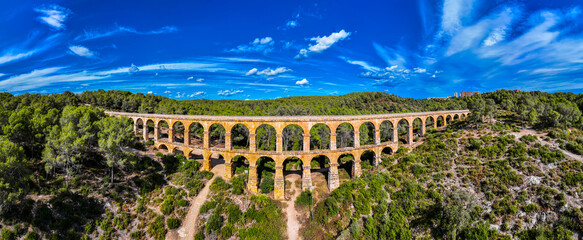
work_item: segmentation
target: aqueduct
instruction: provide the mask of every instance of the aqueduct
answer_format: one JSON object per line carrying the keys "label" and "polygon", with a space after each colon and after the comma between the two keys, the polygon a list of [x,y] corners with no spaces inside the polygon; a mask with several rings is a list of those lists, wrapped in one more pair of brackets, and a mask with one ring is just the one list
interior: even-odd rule
{"label": "aqueduct", "polygon": [[[381,152],[395,152],[399,145],[399,126],[405,129],[401,137],[404,144],[413,144],[415,130],[420,137],[424,134],[427,128],[435,128],[445,126],[452,121],[464,118],[471,114],[469,110],[446,111],[361,115],[317,116],[225,116],[148,114],[113,112],[105,112],[113,116],[124,116],[133,120],[135,133],[142,135],[144,140],[153,139],[155,147],[159,149],[165,147],[171,154],[181,150],[186,157],[196,153],[203,157],[202,170],[211,170],[211,155],[222,156],[225,162],[225,178],[230,179],[233,174],[232,164],[235,158],[243,157],[249,161],[249,176],[247,187],[250,192],[257,193],[259,180],[258,171],[258,159],[269,158],[275,162],[274,187],[274,195],[276,199],[283,199],[285,186],[284,173],[284,162],[292,158],[302,160],[302,189],[308,189],[312,186],[310,160],[326,156],[328,166],[328,187],[331,191],[339,186],[338,168],[340,156],[352,155],[353,159],[351,177],[358,177],[361,173],[361,158],[365,153],[374,155],[372,165],[376,165],[380,162]],[[256,145],[256,134],[259,129],[268,129],[274,130],[276,147],[271,151],[260,150]],[[283,148],[284,135],[289,129],[292,125],[300,132],[302,143],[299,147],[300,151],[289,151]],[[247,138],[248,146],[239,150],[232,145],[236,139],[232,135],[234,127],[246,127],[248,134]],[[329,129],[329,134],[320,136],[311,136],[310,131],[317,126]],[[349,129],[352,141],[343,141],[347,134],[343,134],[339,144],[337,134],[340,127]],[[225,136],[219,136],[218,144],[211,146],[214,130],[223,127]],[[367,136],[372,139],[361,144],[360,128],[366,130]],[[326,146],[313,144],[314,138],[326,138]]]}

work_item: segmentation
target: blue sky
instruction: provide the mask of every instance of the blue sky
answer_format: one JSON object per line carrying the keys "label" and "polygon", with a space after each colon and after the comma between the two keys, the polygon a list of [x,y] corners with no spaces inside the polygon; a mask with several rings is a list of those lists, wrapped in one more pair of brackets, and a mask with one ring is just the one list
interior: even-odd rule
{"label": "blue sky", "polygon": [[583,0],[536,0],[490,1],[486,0],[330,1],[141,1],[28,1],[0,1],[0,90],[20,94],[27,92],[38,93],[82,92],[86,90],[111,89],[157,94],[178,99],[266,99],[290,96],[313,95],[337,95],[362,91],[379,91],[417,98],[450,96],[459,91],[491,91],[503,88],[507,89],[582,92],[583,86]]}

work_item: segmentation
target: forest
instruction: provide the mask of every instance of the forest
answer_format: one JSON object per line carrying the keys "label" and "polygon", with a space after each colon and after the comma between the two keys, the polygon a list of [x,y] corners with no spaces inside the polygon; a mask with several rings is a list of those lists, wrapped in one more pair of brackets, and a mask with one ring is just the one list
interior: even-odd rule
{"label": "forest", "polygon": [[[130,119],[105,116],[104,110],[147,113],[207,115],[247,115],[270,116],[305,115],[344,115],[470,109],[473,114],[465,121],[457,122],[446,130],[429,133],[418,148],[385,156],[381,166],[369,169],[361,178],[345,182],[336,190],[315,200],[312,220],[306,220],[302,232],[305,238],[388,239],[434,238],[439,239],[502,239],[512,236],[522,239],[569,239],[573,233],[581,233],[583,224],[581,209],[572,206],[570,199],[580,200],[583,188],[582,162],[568,159],[563,151],[580,156],[583,152],[583,95],[568,93],[522,92],[502,90],[470,97],[431,100],[404,98],[384,93],[371,92],[353,93],[341,96],[320,96],[292,97],[261,101],[209,100],[177,100],[149,94],[98,90],[75,94],[70,92],[49,95],[0,93],[0,239],[164,239],[167,232],[179,226],[189,206],[189,202],[213,177],[212,172],[200,171],[200,162],[180,155],[152,154],[148,142],[137,141]],[[215,179],[211,185],[215,206],[210,207],[215,224],[207,222],[207,234],[225,239],[234,235],[243,239],[258,239],[258,235],[270,233],[282,236],[281,229],[262,229],[258,223],[255,231],[235,230],[262,221],[278,222],[282,217],[277,202],[259,195],[251,201],[252,207],[243,212],[225,200],[232,194],[242,194],[245,178],[223,184]],[[272,151],[275,147],[272,129],[265,128],[257,136],[259,149]],[[320,136],[310,144],[315,148],[328,148],[329,128],[315,129],[311,136]],[[286,134],[284,149],[301,150],[297,129],[290,128]],[[248,147],[248,133],[243,129],[234,129],[233,136],[238,148]],[[545,222],[536,220],[536,225],[527,224],[533,220],[516,216],[534,213],[551,215]],[[524,183],[526,178],[544,183],[517,191]],[[522,129],[533,129],[531,136],[513,137]],[[220,128],[212,132],[211,138],[220,139],[226,130]],[[369,141],[366,126],[360,129],[362,142]],[[345,126],[339,134],[349,135],[355,130]],[[348,146],[352,142],[338,142],[342,146]],[[541,145],[541,140],[555,145]],[[448,177],[460,182],[448,182]]]}

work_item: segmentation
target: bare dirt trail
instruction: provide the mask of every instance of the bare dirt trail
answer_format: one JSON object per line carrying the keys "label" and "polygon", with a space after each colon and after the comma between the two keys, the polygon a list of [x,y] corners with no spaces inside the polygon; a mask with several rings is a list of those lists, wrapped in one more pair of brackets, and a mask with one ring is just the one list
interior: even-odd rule
{"label": "bare dirt trail", "polygon": [[519,132],[512,132],[511,134],[513,135],[518,139],[523,136],[528,135],[532,135],[537,136],[539,141],[544,145],[549,145],[547,146],[553,147],[561,151],[567,156],[571,158],[579,161],[583,161],[583,156],[579,155],[576,154],[566,150],[559,148],[559,145],[555,143],[548,142],[543,138],[547,135],[545,134],[540,134],[535,131],[536,130],[528,129],[521,129],[521,131]]}
{"label": "bare dirt trail", "polygon": [[287,206],[285,210],[287,217],[287,231],[288,239],[293,240],[300,240],[299,235],[300,224],[297,217],[297,213],[295,207],[295,201],[301,192],[296,186],[295,183],[297,180],[301,180],[301,176],[294,174],[286,176],[286,180],[290,181],[292,183],[290,188],[293,192],[292,197],[286,201]]}
{"label": "bare dirt trail", "polygon": [[172,230],[167,233],[166,239],[173,240],[194,239],[196,229],[196,225],[201,205],[207,200],[208,195],[210,191],[210,185],[215,178],[224,176],[224,170],[225,172],[224,164],[219,164],[221,165],[214,166],[212,170],[211,170],[214,174],[213,178],[209,180],[203,189],[199,193],[190,203],[190,207],[186,216],[185,217],[181,226],[178,230]]}

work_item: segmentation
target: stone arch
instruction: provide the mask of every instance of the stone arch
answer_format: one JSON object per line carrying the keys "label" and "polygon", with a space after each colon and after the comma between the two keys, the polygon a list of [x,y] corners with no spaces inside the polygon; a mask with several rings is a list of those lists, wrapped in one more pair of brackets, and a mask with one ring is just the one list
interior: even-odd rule
{"label": "stone arch", "polygon": [[156,126],[153,120],[149,119],[147,119],[145,127],[147,128],[146,131],[146,140],[153,139],[155,139],[155,135],[156,129],[155,131]]}
{"label": "stone arch", "polygon": [[239,123],[234,125],[233,125],[230,131],[231,135],[231,144],[232,148],[237,149],[249,149],[250,147],[250,132],[248,127],[244,124]]}
{"label": "stone arch", "polygon": [[354,147],[355,137],[355,132],[354,128],[351,124],[347,122],[343,122],[337,126],[335,131],[336,139],[336,147],[337,149],[344,148],[349,148]]}
{"label": "stone arch", "polygon": [[292,156],[293,157],[288,157],[284,159],[283,164],[282,163],[283,168],[284,182],[288,176],[292,179],[289,179],[292,185],[295,185],[295,178],[298,177],[293,175],[299,175],[301,183],[301,189],[303,190],[311,188],[311,173],[309,164],[307,165],[304,164],[302,159],[298,157]]}
{"label": "stone arch", "polygon": [[357,174],[356,174],[354,170],[356,163],[355,164],[356,159],[353,153],[347,152],[349,153],[344,153],[339,156],[337,160],[338,164],[338,174],[340,182],[341,183],[342,183],[352,178],[355,178]]}
{"label": "stone arch", "polygon": [[425,129],[427,130],[435,128],[436,124],[435,126],[435,120],[433,116],[428,116],[425,120]]}
{"label": "stone arch", "polygon": [[171,152],[171,153],[176,155],[181,154],[184,156],[184,152],[181,148],[177,147],[174,147]]}
{"label": "stone arch", "polygon": [[360,161],[361,161],[360,165],[361,169],[372,169],[373,167],[378,165],[380,159],[378,159],[377,155],[374,150],[369,149],[364,151],[363,151],[361,155],[360,156]]}
{"label": "stone arch", "polygon": [[325,149],[330,149],[330,129],[326,124],[322,123],[318,123],[318,124],[313,125],[311,129],[310,130],[310,149],[312,150]]}
{"label": "stone arch", "polygon": [[445,120],[443,116],[438,116],[436,122],[437,127],[441,127],[445,126]]}
{"label": "stone arch", "polygon": [[170,140],[169,135],[170,131],[170,127],[169,123],[165,120],[160,120],[157,125],[158,131],[158,139],[161,141],[168,141]]}
{"label": "stone arch", "polygon": [[145,123],[144,125],[144,120],[141,118],[136,118],[134,122],[134,128],[136,132],[136,134],[138,134],[142,133],[143,136],[144,131]]}
{"label": "stone arch", "polygon": [[380,131],[381,143],[384,142],[390,142],[395,141],[393,132],[394,131],[394,127],[392,122],[388,120],[384,120],[380,125]]}
{"label": "stone arch", "polygon": [[289,124],[284,127],[282,132],[283,146],[283,151],[303,151],[304,142],[303,139],[304,133],[304,129],[300,126],[296,124]]}
{"label": "stone arch", "polygon": [[362,123],[359,128],[359,145],[362,146],[371,145],[375,144],[375,134],[376,128],[375,126],[372,122],[368,121],[363,123]]}
{"label": "stone arch", "polygon": [[451,124],[452,120],[452,116],[451,115],[447,115],[446,119],[446,123],[447,125]]}
{"label": "stone arch", "polygon": [[235,155],[231,160],[230,162],[231,166],[231,170],[230,172],[232,176],[234,176],[238,174],[243,174],[247,171],[248,173],[249,169],[250,162],[245,156],[241,155]]}
{"label": "stone arch", "polygon": [[202,124],[198,122],[192,122],[188,127],[188,145],[201,146],[203,146],[205,140],[204,137],[204,128]]}
{"label": "stone arch", "polygon": [[394,149],[392,147],[388,146],[384,147],[381,151],[381,155],[391,155],[395,153]]}
{"label": "stone arch", "polygon": [[256,128],[255,136],[256,140],[256,146],[258,151],[274,151],[276,150],[277,140],[277,134],[276,130],[272,125],[268,124],[263,124]]}
{"label": "stone arch", "polygon": [[275,179],[276,169],[277,165],[275,159],[267,156],[263,156],[258,158],[256,162],[257,170],[258,186],[260,192],[266,194],[272,192],[275,188]]}
{"label": "stone arch", "polygon": [[409,144],[411,143],[411,139],[409,137],[409,133],[412,129],[409,128],[410,124],[408,120],[403,118],[404,119],[400,119],[398,123],[397,122],[398,136],[399,142],[406,143],[404,144]]}
{"label": "stone arch", "polygon": [[458,114],[454,114],[453,119],[455,121],[460,119],[458,118],[460,118]]}
{"label": "stone arch", "polygon": [[316,177],[316,179],[312,179],[314,181],[318,181],[317,179],[323,175],[328,185],[330,192],[339,186],[338,169],[338,164],[332,162],[328,156],[324,155],[318,155],[313,157],[310,161],[311,172],[312,178]]}
{"label": "stone arch", "polygon": [[463,119],[467,116],[465,114],[461,114],[460,118],[461,116],[461,119]]}
{"label": "stone arch", "polygon": [[424,126],[423,122],[425,122],[420,118],[415,118],[412,123],[413,129],[413,142],[417,142],[419,139],[419,137],[423,136],[424,132]]}
{"label": "stone arch", "polygon": [[172,130],[173,135],[172,137],[174,142],[180,143],[184,143],[185,141],[185,128],[184,124],[180,121],[175,121],[172,127],[173,131]]}
{"label": "stone arch", "polygon": [[218,123],[213,123],[209,128],[209,136],[210,140],[209,145],[210,147],[225,148],[225,135],[226,133],[225,128],[222,124]]}
{"label": "stone arch", "polygon": [[[162,153],[166,152],[167,153],[171,153],[170,149],[169,148],[166,144],[158,144],[157,147],[158,151],[162,152]],[[160,151],[163,150],[165,151]]]}

